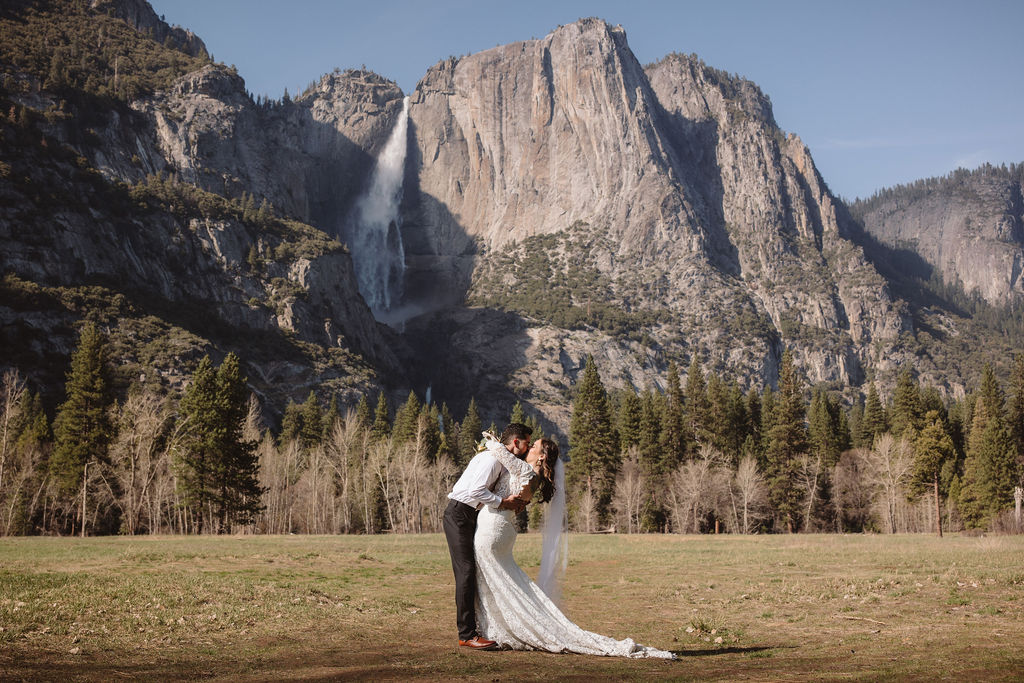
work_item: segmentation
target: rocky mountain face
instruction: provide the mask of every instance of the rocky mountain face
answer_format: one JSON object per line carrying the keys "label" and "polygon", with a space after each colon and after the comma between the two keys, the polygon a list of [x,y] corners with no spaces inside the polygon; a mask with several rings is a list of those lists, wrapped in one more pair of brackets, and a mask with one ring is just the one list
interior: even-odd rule
{"label": "rocky mountain face", "polygon": [[[547,414],[565,403],[566,374],[592,352],[611,383],[657,384],[670,357],[686,367],[693,356],[750,384],[774,381],[783,345],[794,348],[810,381],[857,385],[911,323],[844,226],[804,144],[776,127],[768,99],[752,84],[708,68],[695,58],[673,55],[644,69],[630,52],[624,31],[593,18],[559,28],[543,39],[512,44],[434,66],[412,94],[417,193],[404,218],[411,279],[436,282],[438,292],[420,286],[424,308],[444,292],[467,291],[476,309],[426,318],[436,328],[439,318],[453,322],[449,345],[479,360],[462,359],[457,365],[511,373],[514,390]],[[644,343],[582,325],[568,332],[543,314],[524,316],[521,331],[510,328],[507,342],[468,330],[496,325],[487,308],[500,298],[505,311],[530,311],[516,302],[530,275],[516,271],[524,250],[547,249],[571,289],[573,277],[604,283],[597,289],[570,295],[562,305],[584,307],[599,301],[650,321]],[[442,358],[435,358],[445,381],[460,373]],[[470,390],[480,373],[470,372],[455,382]]]}
{"label": "rocky mountain face", "polygon": [[155,41],[162,44],[168,43],[178,49],[192,56],[208,55],[204,42],[190,30],[167,25],[155,12],[146,0],[90,0],[89,8],[121,19],[140,32],[149,36]]}
{"label": "rocky mountain face", "polygon": [[[83,316],[99,319],[125,356],[118,362],[152,379],[155,372],[174,385],[203,351],[219,355],[235,349],[246,362],[245,370],[272,415],[290,399],[302,400],[311,389],[352,402],[389,380],[402,382],[403,371],[395,352],[403,346],[395,334],[377,322],[359,294],[350,253],[329,235],[307,224],[316,222],[328,232],[370,168],[376,140],[386,134],[402,96],[395,85],[374,75],[357,72],[330,74],[300,101],[256,104],[245,91],[243,82],[231,69],[210,64],[176,79],[170,87],[124,104],[113,102],[98,109],[88,93],[66,98],[49,90],[36,74],[14,70],[3,81],[12,114],[3,120],[4,167],[0,213],[0,268],[7,277],[0,312],[5,347],[17,349],[8,360],[53,393],[59,388],[66,359],[76,339],[72,323]],[[78,27],[105,13],[119,17],[144,34],[190,54],[206,53],[200,40],[159,20],[145,1],[93,2]],[[179,357],[152,358],[145,349],[179,347]],[[255,197],[268,201],[258,212]]]}
{"label": "rocky mountain face", "polygon": [[[19,72],[3,79],[11,102],[34,113],[28,125],[65,152],[35,146],[1,176],[0,269],[19,280],[4,286],[18,301],[0,307],[7,343],[18,345],[22,358],[66,355],[74,338],[69,324],[88,313],[73,301],[88,284],[128,296],[106,319],[125,348],[133,334],[157,345],[240,351],[254,386],[280,408],[286,398],[302,399],[311,388],[349,400],[383,386],[400,399],[412,388],[449,402],[456,414],[475,395],[486,419],[501,420],[516,398],[564,434],[576,375],[592,353],[609,385],[659,386],[672,359],[684,370],[692,360],[747,387],[774,383],[783,348],[791,348],[809,382],[856,389],[870,374],[885,389],[903,363],[913,359],[923,377],[955,393],[964,383],[948,356],[911,344],[925,316],[897,297],[865,251],[865,231],[890,244],[913,243],[930,262],[931,218],[941,204],[916,203],[917,226],[891,208],[856,212],[856,219],[831,195],[801,140],[778,129],[767,97],[753,84],[678,54],[642,67],[630,50],[623,29],[591,18],[555,29],[548,36],[441,62],[429,70],[409,97],[407,159],[398,227],[406,266],[400,333],[374,320],[356,284],[351,253],[332,240],[341,230],[402,112],[404,95],[394,83],[366,71],[331,73],[293,100],[254,101],[234,70],[208,62],[129,102],[97,112],[66,111],[37,75]],[[966,199],[933,250],[936,266],[973,277],[982,261],[1006,277],[992,292],[1019,291],[1020,188],[997,190],[1006,209],[983,219]],[[119,17],[140,32],[193,56],[206,54],[198,38],[163,23],[143,0],[94,0],[91,11]],[[929,319],[929,330],[955,336],[954,325]],[[968,250],[953,247],[970,229],[979,236]],[[20,136],[13,121],[4,132],[8,147]],[[39,189],[48,183],[58,188],[59,201]]]}
{"label": "rocky mountain face", "polygon": [[867,233],[892,251],[908,253],[924,262],[916,267],[926,279],[935,275],[947,285],[962,287],[968,294],[977,294],[992,306],[1005,306],[1018,300],[1024,292],[1024,201],[1022,197],[1024,178],[1020,168],[995,168],[988,166],[974,172],[958,171],[945,178],[930,179],[885,191],[870,199],[857,202],[850,208]]}

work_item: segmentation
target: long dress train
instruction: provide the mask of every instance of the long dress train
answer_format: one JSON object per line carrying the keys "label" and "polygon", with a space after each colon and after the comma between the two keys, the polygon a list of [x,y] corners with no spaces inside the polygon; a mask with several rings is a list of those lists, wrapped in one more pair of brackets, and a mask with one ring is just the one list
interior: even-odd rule
{"label": "long dress train", "polygon": [[[477,601],[476,612],[478,631],[484,637],[515,649],[640,658],[644,657],[674,659],[673,653],[639,645],[631,639],[619,640],[584,630],[568,619],[516,563],[512,553],[517,534],[513,513],[507,510],[497,511],[485,506],[479,513],[474,541],[477,566]],[[495,492],[503,498],[520,489],[532,473],[532,468],[510,455],[511,459],[529,468],[527,473],[521,466],[507,461],[502,453],[498,460],[507,467],[497,481]]]}

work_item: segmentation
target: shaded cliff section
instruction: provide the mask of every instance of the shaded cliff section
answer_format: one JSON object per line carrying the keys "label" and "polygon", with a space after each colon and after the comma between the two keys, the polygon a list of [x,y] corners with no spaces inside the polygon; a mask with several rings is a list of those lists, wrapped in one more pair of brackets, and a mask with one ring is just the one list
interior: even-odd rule
{"label": "shaded cliff section", "polygon": [[[27,3],[4,11],[4,61],[0,233],[4,295],[0,305],[6,366],[16,366],[52,396],[59,391],[78,322],[87,317],[103,324],[118,349],[123,382],[140,379],[176,388],[202,354],[240,353],[252,387],[266,399],[271,414],[314,390],[350,403],[390,382],[404,383],[396,336],[376,322],[358,292],[348,250],[328,234],[359,189],[378,140],[402,95],[395,85],[369,73],[334,73],[297,100],[255,103],[234,71],[205,59],[205,46],[189,33],[163,25],[145,2],[126,1]],[[90,46],[96,46],[94,74],[64,68],[64,55],[74,52],[85,64]],[[49,42],[46,53],[34,42],[40,33]],[[107,60],[104,39],[119,55]]]}
{"label": "shaded cliff section", "polygon": [[871,245],[881,261],[896,274],[903,273],[977,297],[993,307],[1018,307],[1024,295],[1024,198],[1024,164],[998,167],[986,165],[972,171],[960,169],[944,177],[927,179],[881,191],[872,197],[851,203],[850,210],[867,243]]}

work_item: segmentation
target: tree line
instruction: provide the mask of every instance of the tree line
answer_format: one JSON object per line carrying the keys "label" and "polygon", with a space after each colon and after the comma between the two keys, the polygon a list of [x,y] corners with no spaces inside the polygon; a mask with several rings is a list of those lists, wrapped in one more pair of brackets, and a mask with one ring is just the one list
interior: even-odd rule
{"label": "tree line", "polygon": [[807,392],[788,352],[783,353],[777,387],[744,393],[737,382],[727,383],[713,374],[706,375],[697,359],[689,367],[684,390],[676,364],[669,363],[665,391],[605,390],[592,358],[587,362],[573,408],[570,438],[569,499],[576,529],[585,530],[704,532],[905,532],[949,528],[1021,530],[1021,486],[1024,481],[1024,354],[1015,359],[1008,398],[989,364],[985,366],[980,387],[962,400],[946,402],[934,387],[919,387],[909,366],[900,372],[891,400],[884,404],[872,382],[864,400],[845,409],[837,393],[818,386]]}
{"label": "tree line", "polygon": [[[588,358],[576,391],[568,439],[570,523],[578,531],[705,533],[915,531],[970,528],[1019,529],[1024,423],[1024,356],[1017,357],[1007,393],[987,366],[979,388],[961,400],[946,402],[934,388],[918,386],[909,367],[901,373],[891,399],[884,402],[870,383],[864,401],[844,408],[837,393],[818,386],[807,392],[788,352],[783,356],[777,387],[746,391],[691,362],[684,386],[677,365],[668,365],[664,388],[606,390],[593,358]],[[455,420],[447,406],[421,401],[414,391],[393,411],[384,392],[343,409],[333,397],[325,407],[313,391],[304,402],[288,404],[278,434],[265,427],[258,400],[249,393],[237,356],[229,353],[219,364],[203,357],[180,396],[140,384],[115,397],[109,351],[103,333],[87,322],[72,357],[63,399],[52,421],[17,370],[7,371],[0,383],[0,534],[285,533],[439,532],[447,492],[473,454],[484,425],[473,399],[461,420]],[[539,421],[516,403],[506,420],[529,423],[542,437]],[[543,506],[533,506],[520,525],[531,528],[542,522]]]}

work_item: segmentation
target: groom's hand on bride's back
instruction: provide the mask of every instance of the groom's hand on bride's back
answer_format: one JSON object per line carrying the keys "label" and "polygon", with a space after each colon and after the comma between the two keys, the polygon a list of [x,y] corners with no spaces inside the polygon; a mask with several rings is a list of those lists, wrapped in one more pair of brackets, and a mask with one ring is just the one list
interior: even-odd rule
{"label": "groom's hand on bride's back", "polygon": [[517,513],[523,510],[527,506],[527,501],[521,498],[517,495],[510,495],[502,500],[498,507],[499,510],[512,510]]}

